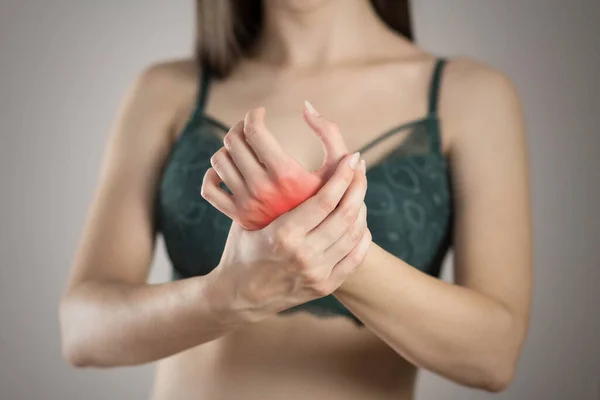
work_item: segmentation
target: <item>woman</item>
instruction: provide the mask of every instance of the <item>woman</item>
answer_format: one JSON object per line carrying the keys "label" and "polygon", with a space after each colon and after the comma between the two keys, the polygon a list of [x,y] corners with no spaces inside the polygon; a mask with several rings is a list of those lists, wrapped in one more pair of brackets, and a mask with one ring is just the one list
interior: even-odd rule
{"label": "woman", "polygon": [[[158,362],[153,399],[412,399],[417,367],[425,368],[461,384],[490,391],[502,391],[511,382],[528,325],[531,277],[531,244],[526,151],[519,103],[513,87],[501,73],[466,59],[440,60],[412,44],[407,2],[358,0],[250,1],[199,2],[199,62],[181,61],[155,65],[143,73],[128,96],[111,137],[99,187],[60,309],[64,355],[72,365],[103,367]],[[146,285],[156,231],[163,234],[176,279],[166,284]],[[455,285],[436,278],[451,240],[454,251]],[[317,149],[319,139],[325,148],[325,162]]]}

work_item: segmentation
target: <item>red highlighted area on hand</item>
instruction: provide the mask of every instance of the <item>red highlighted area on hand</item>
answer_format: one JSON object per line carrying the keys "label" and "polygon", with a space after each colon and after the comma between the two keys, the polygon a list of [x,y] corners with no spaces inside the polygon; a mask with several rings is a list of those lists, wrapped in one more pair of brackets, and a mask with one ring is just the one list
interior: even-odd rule
{"label": "red highlighted area on hand", "polygon": [[316,193],[323,184],[317,177],[305,171],[297,171],[271,187],[265,189],[261,192],[257,193],[254,197],[247,199],[243,207],[238,207],[234,220],[243,227],[248,230],[252,230],[261,229],[269,224],[275,219],[281,215],[293,209]]}
{"label": "red highlighted area on hand", "polygon": [[[304,119],[321,140],[325,151],[325,159],[323,165],[319,170],[312,172],[307,171],[292,158],[286,154],[264,124],[265,110],[261,108],[251,110],[246,116],[245,120],[236,124],[227,134],[224,139],[224,145],[211,159],[212,167],[206,173],[202,187],[202,196],[216,208],[247,230],[261,229],[283,214],[293,209],[316,193],[323,185],[335,169],[342,157],[347,154],[347,148],[336,125],[326,120],[309,107],[304,108]],[[231,196],[218,186],[223,182],[233,194]]]}

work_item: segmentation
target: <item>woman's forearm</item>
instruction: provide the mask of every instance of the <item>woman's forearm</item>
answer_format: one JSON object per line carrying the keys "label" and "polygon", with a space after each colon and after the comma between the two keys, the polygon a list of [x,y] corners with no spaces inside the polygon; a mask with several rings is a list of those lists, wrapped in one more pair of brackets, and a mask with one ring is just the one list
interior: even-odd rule
{"label": "woman's forearm", "polygon": [[401,355],[416,365],[428,369],[462,384],[493,391],[502,390],[511,381],[522,340],[526,329],[518,318],[499,302],[469,289],[447,283],[424,274],[373,244],[361,268],[342,285],[334,294],[372,330]]}
{"label": "woman's forearm", "polygon": [[103,367],[140,364],[160,359],[216,338],[244,323],[242,319],[216,309],[209,289],[210,277],[204,276],[156,285],[141,284],[137,285],[113,282],[87,282],[77,285],[64,296],[60,309],[60,317],[64,357],[73,365]]}

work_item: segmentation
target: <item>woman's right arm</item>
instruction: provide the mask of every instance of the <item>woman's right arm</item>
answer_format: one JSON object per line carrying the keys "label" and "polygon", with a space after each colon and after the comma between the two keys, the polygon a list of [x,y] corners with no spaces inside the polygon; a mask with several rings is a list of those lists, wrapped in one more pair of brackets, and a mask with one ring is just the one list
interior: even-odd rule
{"label": "woman's right arm", "polygon": [[76,255],[67,286],[60,305],[60,321],[63,355],[71,365],[103,367],[138,364],[157,360],[213,339],[243,323],[230,314],[226,322],[221,314],[213,311],[207,289],[210,284],[210,276],[193,278],[165,284],[152,285],[146,284],[154,246],[153,209],[156,190],[163,165],[171,146],[176,117],[194,95],[189,88],[190,67],[177,62],[153,67],[144,72],[133,86],[122,107],[108,143],[99,183]]}

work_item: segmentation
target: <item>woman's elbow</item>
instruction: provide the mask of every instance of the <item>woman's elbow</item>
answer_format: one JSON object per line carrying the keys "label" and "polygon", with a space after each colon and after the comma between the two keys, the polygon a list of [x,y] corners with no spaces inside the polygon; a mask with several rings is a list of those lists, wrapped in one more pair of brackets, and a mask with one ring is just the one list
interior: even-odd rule
{"label": "woman's elbow", "polygon": [[491,392],[500,392],[506,390],[510,385],[514,379],[516,371],[521,348],[525,337],[525,328],[523,323],[513,316],[507,315],[505,329],[500,329],[501,334],[497,335],[497,340],[495,345],[490,342],[486,353],[481,361],[480,368],[482,379],[481,389]]}
{"label": "woman's elbow", "polygon": [[502,392],[508,388],[514,379],[516,367],[516,363],[512,362],[507,357],[490,355],[485,360],[482,356],[477,360],[473,359],[469,364],[464,364],[459,368],[452,368],[450,373],[442,374],[447,378],[462,386],[494,393]]}
{"label": "woman's elbow", "polygon": [[75,306],[67,296],[61,300],[59,308],[59,320],[61,344],[61,350],[63,359],[71,366],[78,368],[93,366],[93,361],[86,343],[89,342],[89,338],[86,338],[86,331],[90,331],[84,326],[85,322],[78,318]]}
{"label": "woman's elbow", "polygon": [[63,339],[62,342],[62,355],[64,360],[71,366],[76,368],[80,368],[89,367],[93,365],[90,359],[82,348],[71,342]]}
{"label": "woman's elbow", "polygon": [[516,368],[513,363],[508,363],[507,361],[506,365],[500,365],[496,363],[493,368],[488,368],[483,374],[484,376],[479,386],[483,390],[494,393],[502,392],[508,388],[514,379]]}

